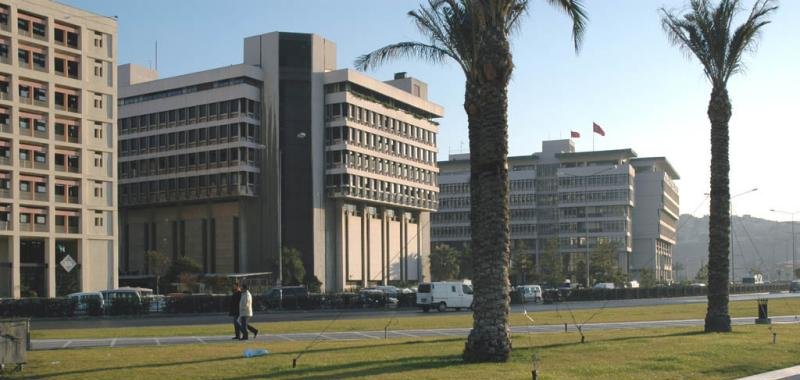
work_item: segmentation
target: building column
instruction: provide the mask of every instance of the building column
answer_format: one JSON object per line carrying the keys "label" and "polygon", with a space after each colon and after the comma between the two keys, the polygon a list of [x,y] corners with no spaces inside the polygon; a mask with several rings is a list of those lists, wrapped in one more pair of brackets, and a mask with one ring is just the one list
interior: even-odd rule
{"label": "building column", "polygon": [[56,270],[59,263],[56,262],[56,255],[55,238],[44,238],[45,259],[46,281],[46,291],[47,297],[51,298],[56,297]]}
{"label": "building column", "polygon": [[[91,289],[89,285],[89,281],[91,270],[91,259],[89,258],[88,239],[82,238],[77,242],[77,261],[80,265],[81,274],[80,279],[80,289],[84,292],[86,291],[101,290],[103,289]],[[145,224],[145,228],[149,225]]]}
{"label": "building column", "polygon": [[369,265],[369,242],[370,234],[369,227],[370,227],[368,211],[368,206],[362,204],[361,209],[361,229],[360,240],[361,248],[360,252],[361,256],[361,264],[362,277],[361,284],[365,289],[368,285]]}
{"label": "building column", "polygon": [[[11,246],[9,250],[11,258],[11,297],[17,299],[21,297],[21,281],[20,262],[21,258],[20,253],[20,237],[18,234],[14,234],[9,240]],[[18,213],[13,213],[16,215],[16,219],[14,219],[14,223],[19,223]]]}

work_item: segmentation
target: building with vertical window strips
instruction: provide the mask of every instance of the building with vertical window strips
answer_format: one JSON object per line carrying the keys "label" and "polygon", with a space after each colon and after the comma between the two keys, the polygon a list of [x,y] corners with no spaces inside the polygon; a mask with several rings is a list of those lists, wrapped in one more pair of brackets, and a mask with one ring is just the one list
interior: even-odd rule
{"label": "building with vertical window strips", "polygon": [[[536,264],[549,243],[556,242],[563,260],[565,272],[574,273],[601,242],[612,242],[617,246],[618,265],[634,279],[639,277],[643,269],[651,270],[659,281],[672,282],[672,248],[677,240],[677,224],[679,213],[678,189],[674,181],[680,177],[664,157],[639,158],[633,150],[627,149],[586,152],[576,152],[573,140],[555,140],[542,142],[542,151],[528,156],[509,157],[510,213],[511,236],[513,245],[525,247]],[[457,154],[440,163],[439,184],[440,188],[439,209],[432,216],[432,241],[458,247],[468,244],[471,238],[470,225],[469,154]]]}
{"label": "building with vertical window strips", "polygon": [[349,69],[336,69],[336,44],[317,35],[276,32],[245,38],[243,63],[159,80],[157,72],[135,65],[122,65],[119,70],[121,246],[120,269],[125,276],[141,276],[149,273],[144,253],[153,249],[172,258],[187,256],[198,262],[205,273],[221,274],[275,272],[280,246],[299,250],[308,275],[315,275],[327,290],[404,281],[416,281],[428,278],[427,260],[430,244],[429,214],[437,206],[436,119],[443,116],[443,108],[427,100],[427,84],[401,73],[385,83]]}
{"label": "building with vertical window strips", "polygon": [[114,122],[116,118],[116,20],[50,1],[28,1],[2,0],[0,4],[0,297],[53,297],[79,291],[100,290],[117,287],[116,140]]}

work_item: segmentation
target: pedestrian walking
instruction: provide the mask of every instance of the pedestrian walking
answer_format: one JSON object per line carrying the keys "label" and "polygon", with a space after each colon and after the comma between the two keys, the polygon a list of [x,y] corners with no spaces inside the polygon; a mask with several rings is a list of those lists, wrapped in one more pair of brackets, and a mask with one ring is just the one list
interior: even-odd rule
{"label": "pedestrian walking", "polygon": [[233,321],[235,337],[231,339],[239,340],[241,337],[241,327],[239,323],[239,306],[241,298],[241,290],[237,281],[233,286],[232,291],[229,310],[229,316],[233,317]]}
{"label": "pedestrian walking", "polygon": [[249,287],[246,284],[241,287],[242,290],[239,305],[239,320],[241,335],[240,340],[248,340],[248,331],[253,332],[253,339],[256,339],[258,334],[258,329],[248,324],[248,319],[252,318],[253,314],[252,307],[252,296],[249,291]]}

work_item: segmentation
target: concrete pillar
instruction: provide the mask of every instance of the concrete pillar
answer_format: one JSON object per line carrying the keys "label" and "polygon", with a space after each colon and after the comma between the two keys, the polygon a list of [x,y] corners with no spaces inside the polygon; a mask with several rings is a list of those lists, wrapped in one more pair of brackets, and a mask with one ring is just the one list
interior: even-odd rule
{"label": "concrete pillar", "polygon": [[362,266],[362,274],[361,287],[368,287],[369,261],[369,256],[368,252],[369,244],[369,224],[368,207],[365,205],[361,205],[361,233],[360,238],[361,248],[360,252],[362,259],[361,258]]}
{"label": "concrete pillar", "polygon": [[[9,250],[11,258],[11,294],[12,298],[20,298],[21,294],[21,286],[20,279],[21,281],[20,264],[20,236],[15,234],[9,240],[10,245]],[[19,224],[18,212],[14,211],[15,218],[12,223]]]}
{"label": "concrete pillar", "polygon": [[46,238],[44,241],[45,259],[46,281],[46,295],[51,298],[56,296],[56,270],[59,263],[56,262],[56,253],[55,240],[52,238]]}

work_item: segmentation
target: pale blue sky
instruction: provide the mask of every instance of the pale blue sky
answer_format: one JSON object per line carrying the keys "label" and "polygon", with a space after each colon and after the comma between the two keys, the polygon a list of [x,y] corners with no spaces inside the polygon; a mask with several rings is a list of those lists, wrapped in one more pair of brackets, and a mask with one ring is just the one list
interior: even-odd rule
{"label": "pale blue sky", "polygon": [[[637,0],[585,1],[590,19],[582,51],[576,56],[572,51],[569,20],[540,0],[532,0],[533,8],[514,40],[515,73],[510,88],[510,154],[521,155],[539,151],[543,139],[567,138],[571,129],[583,134],[577,143],[578,150],[592,150],[591,121],[601,124],[608,135],[596,138],[596,149],[632,148],[641,156],[666,156],[681,175],[681,212],[705,215],[709,207],[704,195],[708,190],[709,130],[706,107],[710,90],[699,64],[668,43],[659,23],[658,7],[683,8],[685,0]],[[62,0],[66,3],[101,14],[119,16],[119,63],[153,64],[155,40],[159,46],[158,68],[162,76],[172,76],[241,62],[243,37],[277,30],[317,33],[337,43],[339,67],[352,67],[354,57],[389,43],[420,38],[405,12],[417,8],[417,1],[378,0],[302,1],[225,1],[189,0],[152,1]],[[758,186],[759,191],[734,200],[734,213],[788,221],[788,216],[769,212],[771,208],[800,212],[797,142],[800,138],[798,110],[800,106],[800,1],[784,0],[762,37],[757,54],[746,56],[747,73],[734,77],[728,86],[734,108],[731,123],[731,193],[736,194]],[[400,70],[429,83],[429,98],[447,109],[438,140],[442,159],[467,147],[466,117],[463,108],[463,75],[454,64],[434,66],[413,61],[399,61],[369,74],[385,80]]]}

